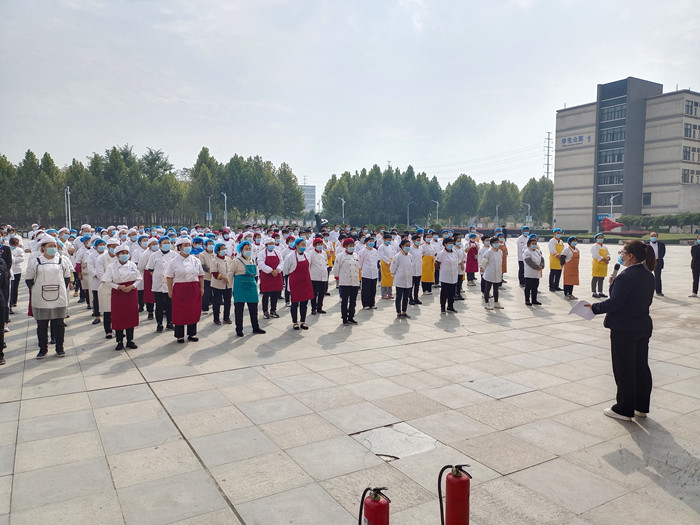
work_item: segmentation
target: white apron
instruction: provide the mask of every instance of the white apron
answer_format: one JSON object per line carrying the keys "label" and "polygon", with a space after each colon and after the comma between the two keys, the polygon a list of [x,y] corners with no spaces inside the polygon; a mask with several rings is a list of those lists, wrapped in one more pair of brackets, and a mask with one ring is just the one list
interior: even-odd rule
{"label": "white apron", "polygon": [[64,268],[60,257],[57,256],[52,260],[56,262],[40,262],[37,266],[36,275],[31,292],[32,313],[33,317],[37,320],[62,319],[66,317],[68,301],[64,277]]}
{"label": "white apron", "polygon": [[[98,295],[99,309],[100,313],[106,313],[111,312],[111,302],[112,288],[106,284],[101,281],[97,289]],[[109,265],[113,264],[118,261],[116,257],[113,258],[109,257],[104,257],[105,265],[105,272]],[[97,264],[101,263],[98,259]]]}

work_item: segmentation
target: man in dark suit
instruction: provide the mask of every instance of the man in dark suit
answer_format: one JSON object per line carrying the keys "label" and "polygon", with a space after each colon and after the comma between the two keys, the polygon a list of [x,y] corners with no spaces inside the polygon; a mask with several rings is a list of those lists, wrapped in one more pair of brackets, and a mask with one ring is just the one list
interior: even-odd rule
{"label": "man in dark suit", "polygon": [[655,282],[655,289],[657,296],[663,297],[661,275],[664,264],[664,259],[666,251],[665,243],[658,240],[658,232],[651,232],[650,236],[650,240],[645,243],[649,245],[653,248],[656,258],[656,265],[654,270]]}
{"label": "man in dark suit", "polygon": [[[0,329],[4,331],[4,323],[9,323],[9,298],[9,287],[4,295],[0,291],[0,301],[4,301],[0,308],[0,315],[3,319],[3,325]],[[12,264],[12,252],[9,246],[0,245],[0,258],[4,263],[9,276],[11,272]],[[9,286],[9,281],[6,282]]]}

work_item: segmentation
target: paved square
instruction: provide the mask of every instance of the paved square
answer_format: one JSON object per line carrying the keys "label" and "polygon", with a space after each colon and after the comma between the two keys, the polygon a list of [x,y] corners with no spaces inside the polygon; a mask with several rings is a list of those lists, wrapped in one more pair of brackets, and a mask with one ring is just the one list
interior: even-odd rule
{"label": "paved square", "polygon": [[[600,317],[590,322],[568,315],[570,303],[540,287],[542,307],[527,308],[510,260],[511,271],[501,301],[505,310],[489,312],[482,307],[478,287],[466,287],[466,301],[455,303],[459,314],[439,315],[438,295],[422,295],[423,306],[410,307],[411,320],[396,320],[393,301],[380,301],[377,310],[357,312],[359,326],[341,327],[337,292],[327,299],[325,316],[309,316],[310,331],[293,332],[287,309],[280,319],[260,320],[267,335],[237,338],[231,326],[215,326],[209,314],[199,324],[200,342],[177,345],[171,333],[155,334],[155,324],[143,314],[135,335],[139,349],[115,353],[113,340],[105,341],[101,326],[92,326],[88,311],[71,297],[65,359],[34,360],[37,349],[34,321],[26,316],[27,294],[23,289],[7,335],[6,365],[0,368],[0,523],[158,523],[350,525],[356,522],[361,491],[368,486],[389,485],[393,524],[439,524],[436,477],[443,464],[471,463],[473,525],[532,524],[590,525],[651,523],[700,524],[700,299],[690,299],[689,247],[669,246],[663,273],[665,298],[655,298],[651,309],[655,328],[649,353],[654,382],[650,418],[629,423],[604,418],[602,409],[611,405],[615,390],[609,355],[609,335]],[[588,248],[583,244],[578,298],[590,298]]]}

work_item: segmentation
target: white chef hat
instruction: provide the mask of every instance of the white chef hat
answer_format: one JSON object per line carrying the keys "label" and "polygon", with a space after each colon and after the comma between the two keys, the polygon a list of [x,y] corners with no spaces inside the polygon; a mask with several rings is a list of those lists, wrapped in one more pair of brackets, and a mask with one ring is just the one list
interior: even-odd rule
{"label": "white chef hat", "polygon": [[175,242],[175,246],[177,247],[183,244],[188,243],[192,244],[192,239],[189,237],[178,237],[176,241]]}
{"label": "white chef hat", "polygon": [[118,254],[124,252],[128,254],[129,252],[130,254],[130,250],[127,244],[123,244],[115,248],[115,254]]}
{"label": "white chef hat", "polygon": [[156,244],[160,241],[155,237],[150,237],[148,241],[148,246],[150,246],[154,244]]}
{"label": "white chef hat", "polygon": [[106,243],[107,245],[111,245],[115,244],[116,245],[120,245],[122,241],[116,238],[113,237],[111,238],[106,239]]}
{"label": "white chef hat", "polygon": [[58,240],[50,235],[45,235],[39,240],[39,245],[42,246],[51,242],[56,243],[57,241]]}

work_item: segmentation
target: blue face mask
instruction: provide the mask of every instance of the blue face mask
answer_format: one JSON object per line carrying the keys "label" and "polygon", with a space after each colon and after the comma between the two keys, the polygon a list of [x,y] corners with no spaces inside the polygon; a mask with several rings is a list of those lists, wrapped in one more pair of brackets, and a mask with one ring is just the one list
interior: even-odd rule
{"label": "blue face mask", "polygon": [[700,244],[700,239],[696,239],[696,243],[699,244]]}
{"label": "blue face mask", "polygon": [[218,253],[219,256],[223,257],[227,255],[227,250],[225,249],[220,249]]}
{"label": "blue face mask", "polygon": [[622,258],[622,254],[618,255],[618,262],[621,266],[625,266],[625,264]]}
{"label": "blue face mask", "polygon": [[267,251],[269,252],[273,252],[275,250],[275,246],[273,245],[268,245],[267,247]]}
{"label": "blue face mask", "polygon": [[181,251],[185,254],[188,255],[191,253],[192,249],[192,247],[190,246],[184,246]]}
{"label": "blue face mask", "polygon": [[572,247],[576,247],[578,243],[579,242],[573,241],[572,240],[571,245]]}
{"label": "blue face mask", "polygon": [[462,242],[461,241],[457,241],[456,244],[456,246],[460,247],[462,246]]}
{"label": "blue face mask", "polygon": [[410,251],[410,246],[404,246],[403,248],[403,252],[408,254]]}
{"label": "blue face mask", "polygon": [[650,241],[653,243],[657,242],[657,237],[650,237]]}
{"label": "blue face mask", "polygon": [[249,250],[247,250],[242,252],[243,257],[248,258],[251,256],[251,251]]}
{"label": "blue face mask", "polygon": [[349,254],[353,253],[355,249],[355,247],[353,246],[348,246],[346,249]]}
{"label": "blue face mask", "polygon": [[111,247],[107,249],[112,256],[114,254],[115,250],[115,248]]}
{"label": "blue face mask", "polygon": [[154,252],[156,252],[158,250],[158,246],[159,245],[155,244],[151,246],[151,250]]}
{"label": "blue face mask", "polygon": [[498,249],[500,245],[497,241],[496,243],[491,244],[492,248],[497,249]]}
{"label": "blue face mask", "polygon": [[[375,246],[375,242],[373,241],[371,241],[367,243],[368,246],[372,248]],[[700,239],[698,241],[700,244]]]}
{"label": "blue face mask", "polygon": [[530,250],[534,251],[537,250],[537,244],[531,244],[530,246]]}
{"label": "blue face mask", "polygon": [[170,251],[171,247],[171,245],[169,244],[165,244],[161,246],[161,250],[166,253]]}
{"label": "blue face mask", "polygon": [[121,234],[120,237],[121,240],[126,240],[127,236],[126,234]]}
{"label": "blue face mask", "polygon": [[305,252],[306,248],[307,247],[301,246],[299,248],[298,246],[298,251],[301,255],[302,254]]}
{"label": "blue face mask", "polygon": [[387,240],[384,242],[386,246],[389,246],[391,243],[391,241]]}
{"label": "blue face mask", "polygon": [[445,249],[448,251],[452,251],[454,245],[452,244],[447,244],[446,246],[445,244]]}
{"label": "blue face mask", "polygon": [[129,254],[120,254],[118,257],[120,262],[124,263],[128,261],[130,257]]}
{"label": "blue face mask", "polygon": [[45,253],[50,256],[55,256],[57,252],[57,248],[53,247],[48,247],[50,248],[46,248]]}
{"label": "blue face mask", "polygon": [[213,244],[208,244],[205,249],[206,249],[207,252],[212,253],[214,249],[214,248]]}

